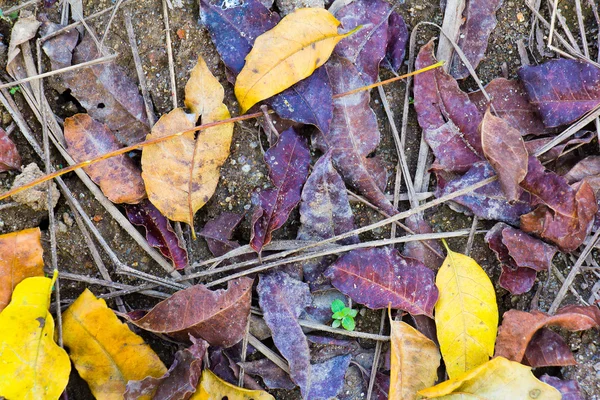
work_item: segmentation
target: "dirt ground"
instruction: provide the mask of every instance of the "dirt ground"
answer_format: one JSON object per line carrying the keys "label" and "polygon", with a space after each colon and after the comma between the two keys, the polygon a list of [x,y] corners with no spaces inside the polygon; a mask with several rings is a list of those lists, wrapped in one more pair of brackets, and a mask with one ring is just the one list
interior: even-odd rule
{"label": "dirt ground", "polygon": [[[122,14],[130,13],[134,25],[139,51],[156,115],[160,116],[173,109],[161,0],[140,0],[126,3],[117,15],[106,41],[107,46],[119,54],[117,60],[137,82],[134,64]],[[251,215],[250,196],[255,187],[269,184],[262,156],[258,122],[253,121],[236,124],[230,157],[221,171],[221,181],[211,201],[196,214],[195,224],[197,232],[209,220],[226,210]],[[238,112],[232,86],[226,80],[223,66],[206,30],[199,25],[198,0],[183,0],[183,7],[169,11],[177,90],[178,105],[182,106],[183,90],[190,71],[200,54],[225,87],[227,104],[235,116]],[[505,73],[513,79],[521,63],[516,44],[520,38],[527,43],[530,29],[530,12],[523,0],[506,1],[497,14],[499,22],[490,39],[486,57],[477,70],[484,83]],[[163,277],[166,273],[123,231],[72,172],[64,179],[121,261],[128,265]],[[93,277],[100,276],[66,202],[62,197],[54,211],[57,217],[58,261],[60,270]],[[563,378],[577,379],[588,399],[600,399],[600,336],[596,329],[581,333],[564,333],[579,365],[560,369]],[[503,289],[496,288],[501,314],[511,308],[531,310],[534,294],[539,293],[538,308],[547,311],[561,285],[556,276],[540,273],[538,281],[530,293],[520,296],[512,296]],[[38,226],[42,229],[46,261],[50,260],[47,212],[33,212],[26,205],[0,210],[0,234]],[[412,29],[420,20],[442,24],[443,12],[437,0],[399,0],[395,7]],[[393,193],[394,174],[397,156],[388,120],[376,90],[372,94],[372,106],[378,116],[382,139],[377,153],[384,159],[390,173],[388,193]],[[473,219],[444,206],[427,215],[435,231],[451,231],[471,228]],[[496,282],[499,275],[499,265],[483,240],[483,235],[477,235],[471,254]],[[72,115],[79,110],[69,97],[55,91],[47,84],[47,94],[54,112],[62,119]],[[406,150],[411,171],[415,170],[420,140],[420,130],[411,107]],[[396,82],[385,87],[397,127],[401,125],[404,83]],[[138,331],[160,356],[169,365],[178,346],[150,334]],[[184,227],[191,262],[211,258],[203,239],[192,241],[189,229]],[[366,332],[378,332],[380,313],[366,310],[357,319],[357,329]],[[24,165],[34,162],[44,165],[16,129],[11,136],[17,143]],[[70,399],[92,399],[86,384],[73,372],[68,391]],[[353,203],[357,226],[363,226],[381,219],[380,215],[361,204]],[[597,279],[591,272],[585,272],[576,279],[574,286],[584,299],[590,298],[590,291]],[[86,285],[63,279],[61,283],[61,295],[65,304],[76,298]],[[41,128],[18,92],[14,98],[41,143]],[[133,309],[149,307],[158,300],[140,295],[124,296],[125,305]],[[295,238],[298,223],[297,210],[284,227],[275,233],[275,238]],[[83,0],[85,16],[113,5],[111,0]],[[0,173],[0,191],[9,190],[16,172]],[[430,28],[420,28],[418,47],[439,34]],[[101,35],[109,18],[107,14],[92,21],[89,25]],[[275,391],[276,399],[300,399],[298,391]],[[239,240],[247,240],[251,233],[247,217],[238,231]],[[365,234],[362,240],[389,237],[389,228]],[[568,274],[570,266],[557,256],[554,262],[564,277]],[[460,252],[465,249],[466,239],[449,240],[449,245]],[[574,23],[570,2],[563,1],[563,13],[570,23]],[[10,23],[4,20],[0,25],[0,31],[8,45]],[[5,128],[10,124],[10,116],[0,107],[1,126]],[[138,283],[127,276],[112,274],[113,280],[126,283]],[[23,1],[0,0],[0,5],[4,10]],[[598,30],[589,14],[587,30],[597,36]],[[54,6],[47,14],[52,21],[59,21],[58,9]],[[95,295],[107,293],[107,289],[99,286],[90,286]],[[52,162],[56,166],[67,164],[54,152]],[[477,87],[470,79],[463,83],[463,89],[473,90]],[[479,229],[489,229],[494,223],[480,220]],[[109,258],[101,252],[109,271],[115,270]],[[575,297],[569,294],[563,304],[577,303]],[[597,151],[598,142],[579,152]],[[366,398],[366,392],[358,391],[353,398]],[[381,79],[392,77],[390,73],[382,70]],[[401,209],[409,208],[408,202],[402,202]],[[4,60],[0,58],[1,70],[5,69]],[[361,343],[367,347],[374,347],[374,343]],[[356,380],[356,371],[348,373]],[[114,301],[108,300],[109,306],[115,307]]]}

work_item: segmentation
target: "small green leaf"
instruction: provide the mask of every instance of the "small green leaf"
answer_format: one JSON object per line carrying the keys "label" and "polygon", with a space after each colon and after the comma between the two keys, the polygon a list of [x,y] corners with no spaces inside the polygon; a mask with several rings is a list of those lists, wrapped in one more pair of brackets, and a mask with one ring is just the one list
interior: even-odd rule
{"label": "small green leaf", "polygon": [[331,307],[332,312],[335,313],[342,311],[345,307],[345,306],[344,302],[339,299],[337,299],[332,302]]}
{"label": "small green leaf", "polygon": [[339,319],[337,319],[333,321],[332,326],[334,328],[339,328],[342,323],[341,322]]}
{"label": "small green leaf", "polygon": [[355,328],[355,322],[353,318],[351,317],[344,317],[341,322],[344,329],[348,330],[349,331],[353,331]]}
{"label": "small green leaf", "polygon": [[332,316],[333,319],[341,319],[345,317],[347,315],[343,314],[343,310],[341,311],[335,312]]}
{"label": "small green leaf", "polygon": [[358,314],[358,310],[354,309],[351,309],[348,314],[351,317],[355,318],[357,315]]}
{"label": "small green leaf", "polygon": [[19,14],[18,11],[16,11],[9,14],[9,17],[14,20],[17,19]]}

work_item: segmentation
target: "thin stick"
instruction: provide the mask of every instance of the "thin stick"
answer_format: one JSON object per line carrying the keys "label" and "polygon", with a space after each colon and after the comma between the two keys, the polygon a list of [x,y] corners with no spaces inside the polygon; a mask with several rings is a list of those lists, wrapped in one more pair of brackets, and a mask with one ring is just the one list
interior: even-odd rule
{"label": "thin stick", "polygon": [[[248,319],[243,340],[242,339],[241,360],[242,363],[246,361],[248,341],[250,322],[250,318],[248,318]],[[238,386],[243,388],[244,386],[244,369],[241,365],[240,367],[238,381]]]}
{"label": "thin stick", "polygon": [[173,106],[173,108],[177,108],[178,103],[177,98],[177,91],[175,75],[174,68],[174,63],[170,31],[169,17],[168,8],[165,0],[162,1],[163,9],[163,19],[165,28],[166,38],[166,47],[168,59],[170,80],[171,88],[171,95]]}
{"label": "thin stick", "polygon": [[465,255],[469,256],[472,249],[473,244],[477,226],[479,221],[478,222],[478,218],[475,214],[473,217],[472,225],[469,234],[465,250]]}
{"label": "thin stick", "polygon": [[6,10],[4,10],[4,14],[8,15],[15,12],[20,10],[21,9],[38,3],[38,0],[31,0],[26,2],[8,9]]}
{"label": "thin stick", "polygon": [[251,334],[249,332],[248,337],[248,343],[254,347],[263,354],[267,358],[274,363],[280,368],[289,374],[290,370],[288,365],[286,361],[270,349],[259,340]]}

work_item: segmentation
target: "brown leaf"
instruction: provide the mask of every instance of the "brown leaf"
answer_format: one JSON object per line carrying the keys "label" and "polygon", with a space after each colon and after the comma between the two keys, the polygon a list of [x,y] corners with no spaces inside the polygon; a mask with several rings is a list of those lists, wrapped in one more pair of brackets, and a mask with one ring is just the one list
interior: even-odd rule
{"label": "brown leaf", "polygon": [[39,227],[21,231],[0,235],[0,311],[4,309],[10,301],[12,292],[16,285],[26,278],[36,276],[44,276],[43,269],[44,264],[42,259],[43,251],[40,240],[41,234]]}
{"label": "brown leaf", "polygon": [[15,169],[16,170],[20,169],[21,165],[21,158],[15,145],[6,132],[0,127],[0,172],[4,172],[6,171]]}
{"label": "brown leaf", "polygon": [[503,119],[493,116],[488,109],[485,114],[480,126],[483,153],[497,173],[503,191],[507,199],[512,202],[518,200],[521,194],[521,190],[519,184],[525,177],[527,173],[528,161],[528,154],[519,131],[513,128]]}
{"label": "brown leaf", "polygon": [[504,314],[502,324],[499,328],[496,343],[496,348],[495,357],[499,356],[507,358],[514,361],[521,362],[525,354],[527,347],[535,333],[540,329],[546,326],[557,326],[572,331],[580,331],[600,327],[600,309],[596,306],[565,306],[558,310],[556,315],[551,316],[539,311],[526,312],[517,310],[510,310]]}
{"label": "brown leaf", "polygon": [[[115,203],[121,203],[136,204],[146,197],[146,193],[140,170],[127,155],[122,154],[82,168],[101,189],[108,199]],[[112,151],[122,148],[114,135],[107,126],[93,119],[87,114],[77,114],[72,117],[66,119],[64,123],[64,135],[68,146],[67,151],[78,163],[95,158]]]}
{"label": "brown leaf", "polygon": [[152,332],[166,334],[180,341],[187,341],[189,334],[195,337],[199,337],[209,342],[211,346],[218,346],[229,347],[240,341],[244,334],[250,310],[251,295],[253,279],[244,277],[228,282],[228,288],[212,291],[201,285],[196,285],[176,293],[169,298],[161,302],[148,312],[140,311],[130,313],[126,316],[132,323],[141,328]]}

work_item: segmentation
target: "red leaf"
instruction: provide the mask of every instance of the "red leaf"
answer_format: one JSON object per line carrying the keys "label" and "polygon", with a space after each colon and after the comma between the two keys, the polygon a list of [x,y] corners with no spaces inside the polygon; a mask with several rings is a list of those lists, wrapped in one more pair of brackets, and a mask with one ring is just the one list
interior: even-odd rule
{"label": "red leaf", "polygon": [[415,315],[423,314],[431,317],[433,313],[433,308],[438,297],[438,290],[434,282],[435,273],[416,260],[409,258],[403,258],[396,249],[386,248],[368,248],[354,250],[342,256],[326,271],[325,275],[330,278],[333,285],[339,290],[350,297],[355,301],[372,309],[386,309],[391,302],[391,308],[404,310]]}
{"label": "red leaf", "polygon": [[21,165],[21,159],[16,146],[5,131],[0,127],[0,172],[4,172],[6,171],[15,169],[16,170],[20,169]]}
{"label": "red leaf", "polygon": [[231,240],[235,229],[244,217],[242,214],[223,212],[216,218],[206,223],[199,235],[204,237],[212,254],[216,257],[221,256],[234,249],[240,246],[237,242]]}
{"label": "red leaf", "polygon": [[539,367],[558,366],[576,365],[577,364],[569,347],[564,341],[560,335],[547,328],[542,328],[533,336],[525,352],[524,361],[529,365],[535,368]]}
{"label": "red leaf", "polygon": [[142,329],[171,336],[180,341],[188,341],[188,335],[202,338],[214,346],[230,347],[240,341],[244,335],[250,310],[252,286],[253,280],[245,277],[228,282],[228,288],[212,291],[201,285],[196,285],[184,290],[179,291],[169,298],[161,302],[148,312],[140,311],[127,314],[128,320]]}
{"label": "red leaf", "polygon": [[520,268],[512,269],[506,265],[501,265],[501,272],[498,283],[501,287],[507,290],[514,295],[519,295],[530,291],[534,284],[537,276],[537,272],[529,268]]}

